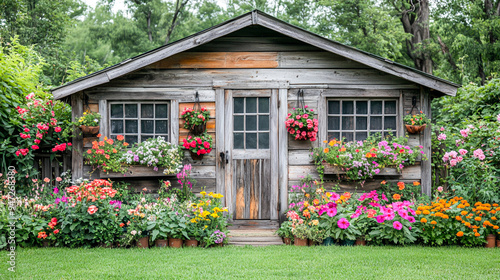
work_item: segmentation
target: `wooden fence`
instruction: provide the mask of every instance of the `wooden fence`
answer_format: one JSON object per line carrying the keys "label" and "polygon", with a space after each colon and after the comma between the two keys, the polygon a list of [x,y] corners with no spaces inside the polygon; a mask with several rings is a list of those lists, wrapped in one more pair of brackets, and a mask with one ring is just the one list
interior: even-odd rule
{"label": "wooden fence", "polygon": [[56,157],[51,160],[51,154],[38,153],[40,154],[35,154],[35,162],[34,167],[38,172],[38,178],[40,179],[49,178],[50,180],[54,180],[56,187],[58,183],[55,179],[61,176],[62,172],[71,171],[71,153],[56,154]]}

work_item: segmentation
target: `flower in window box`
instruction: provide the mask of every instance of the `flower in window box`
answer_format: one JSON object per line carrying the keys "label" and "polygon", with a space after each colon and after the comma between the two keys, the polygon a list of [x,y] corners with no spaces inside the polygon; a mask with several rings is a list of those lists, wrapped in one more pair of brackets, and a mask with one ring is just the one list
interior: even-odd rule
{"label": "flower in window box", "polygon": [[305,105],[304,108],[299,108],[297,109],[293,108],[293,112],[288,114],[287,119],[285,122],[288,132],[298,140],[305,140],[316,141],[317,137],[318,127],[318,120],[314,118],[313,114],[313,110],[309,110],[307,105]]}

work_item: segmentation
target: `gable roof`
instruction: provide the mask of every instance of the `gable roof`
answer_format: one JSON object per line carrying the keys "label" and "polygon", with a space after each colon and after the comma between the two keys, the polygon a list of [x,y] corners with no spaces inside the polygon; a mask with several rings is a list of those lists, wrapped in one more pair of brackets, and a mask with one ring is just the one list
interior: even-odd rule
{"label": "gable roof", "polygon": [[106,83],[114,79],[176,54],[186,51],[252,25],[261,26],[324,50],[328,51],[381,71],[410,81],[448,95],[454,96],[460,85],[451,82],[378,56],[340,43],[323,37],[275,18],[258,10],[255,10],[225,22],[172,43],[157,48],[104,69],[72,81],[51,90],[55,99],[60,99],[83,90]]}

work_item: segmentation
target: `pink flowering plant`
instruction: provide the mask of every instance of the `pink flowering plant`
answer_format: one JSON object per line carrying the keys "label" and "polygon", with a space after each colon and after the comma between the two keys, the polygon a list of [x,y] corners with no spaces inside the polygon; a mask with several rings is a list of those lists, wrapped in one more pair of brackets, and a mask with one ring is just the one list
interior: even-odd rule
{"label": "pink flowering plant", "polygon": [[188,108],[188,107],[183,110],[181,114],[181,118],[184,119],[184,128],[187,129],[191,129],[195,126],[200,125],[206,125],[206,124],[210,119],[210,111],[205,107],[203,107],[199,110],[195,110],[192,108]]}
{"label": "pink flowering plant", "polygon": [[315,141],[317,140],[318,124],[318,120],[314,116],[314,109],[308,109],[308,105],[305,105],[304,108],[293,108],[293,112],[289,113],[285,122],[288,132],[297,140],[306,140]]}

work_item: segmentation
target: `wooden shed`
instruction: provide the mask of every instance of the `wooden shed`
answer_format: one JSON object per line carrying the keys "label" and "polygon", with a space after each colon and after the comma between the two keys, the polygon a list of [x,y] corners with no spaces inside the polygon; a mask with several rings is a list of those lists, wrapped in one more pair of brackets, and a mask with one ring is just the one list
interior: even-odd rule
{"label": "wooden shed", "polygon": [[[123,134],[131,141],[140,141],[143,134],[140,125],[128,131],[112,126],[111,121],[125,121],[124,114],[131,110],[130,121],[141,122],[141,115],[136,112],[144,106],[154,107],[163,114],[151,120],[164,124],[155,135],[164,135],[171,143],[179,143],[188,135],[179,117],[184,107],[192,107],[198,91],[201,104],[212,110],[212,118],[207,127],[215,142],[213,151],[201,161],[194,161],[187,155],[185,162],[191,162],[198,187],[205,186],[207,190],[222,193],[234,219],[276,221],[288,207],[288,188],[299,182],[301,176],[308,175],[317,176],[316,168],[309,158],[310,148],[323,145],[323,141],[333,137],[346,137],[350,140],[362,140],[369,132],[393,130],[400,136],[404,135],[403,118],[412,108],[412,102],[430,117],[431,99],[445,95],[455,95],[459,85],[322,37],[279,20],[259,11],[253,11],[173,43],[161,47],[84,77],[52,90],[55,99],[64,99],[71,102],[74,118],[80,117],[87,108],[101,113],[101,137]],[[298,90],[303,90],[305,103],[317,113],[319,128],[317,141],[295,141],[288,133],[284,122],[290,109],[295,106]],[[400,174],[383,174],[379,179],[406,181],[421,180],[422,191],[431,194],[431,164],[429,159],[406,169]],[[158,178],[173,179],[146,168],[136,168],[125,176],[93,173],[94,177],[126,179],[140,186],[158,186]],[[90,166],[85,166],[82,155],[93,140],[78,137],[73,140],[72,164],[73,178],[89,177]],[[336,122],[344,116],[361,118],[353,108],[368,108],[362,117],[372,122],[347,128]],[[429,126],[422,134],[409,136],[411,145],[423,145],[427,155],[431,153],[431,131]],[[331,108],[340,107],[352,108],[339,111]],[[114,115],[113,110],[117,110],[125,113]],[[351,191],[347,183],[344,188]]]}

